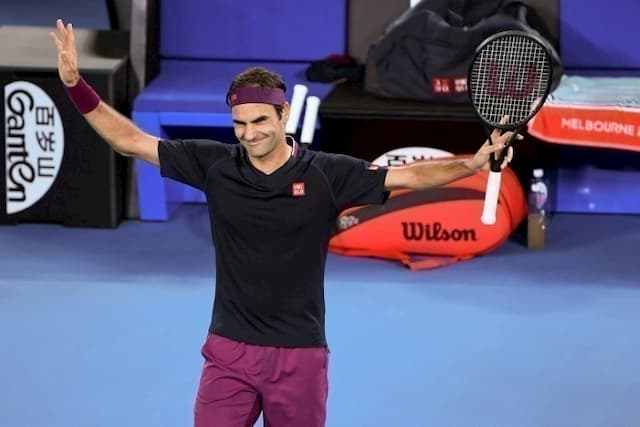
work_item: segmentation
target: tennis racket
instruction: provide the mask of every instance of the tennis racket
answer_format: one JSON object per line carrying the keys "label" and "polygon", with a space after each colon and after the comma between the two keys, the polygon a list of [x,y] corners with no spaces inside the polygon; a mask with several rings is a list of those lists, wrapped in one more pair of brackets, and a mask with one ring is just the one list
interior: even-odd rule
{"label": "tennis racket", "polygon": [[472,59],[468,77],[469,91],[472,104],[478,117],[488,126],[489,141],[491,145],[491,130],[496,129],[514,132],[502,151],[491,156],[489,172],[481,221],[488,226],[496,222],[496,213],[501,181],[501,166],[513,139],[520,130],[540,109],[548,96],[552,84],[553,72],[551,53],[546,41],[534,35],[520,31],[506,31],[492,35],[479,45]]}

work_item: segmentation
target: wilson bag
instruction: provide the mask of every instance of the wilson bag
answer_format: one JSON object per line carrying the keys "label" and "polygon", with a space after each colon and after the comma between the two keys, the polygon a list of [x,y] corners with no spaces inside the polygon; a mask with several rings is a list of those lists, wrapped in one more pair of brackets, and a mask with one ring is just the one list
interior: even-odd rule
{"label": "wilson bag", "polygon": [[496,216],[496,223],[488,226],[480,221],[488,172],[481,172],[441,187],[418,191],[406,190],[393,191],[385,205],[366,205],[346,210],[339,215],[337,226],[328,246],[331,252],[343,255],[373,257],[400,261],[412,270],[441,267],[490,252],[506,241],[526,216],[527,204],[523,188],[514,172],[508,168],[504,168]]}
{"label": "wilson bag", "polygon": [[[434,102],[457,103],[468,103],[467,77],[471,60],[476,49],[487,37],[500,31],[517,30],[533,33],[546,41],[527,21],[528,7],[519,1],[511,0],[423,0],[389,25],[378,40],[371,45],[366,58],[364,89],[378,96]],[[552,86],[552,90],[558,86],[563,69],[559,56],[553,47],[549,44],[556,73]]]}

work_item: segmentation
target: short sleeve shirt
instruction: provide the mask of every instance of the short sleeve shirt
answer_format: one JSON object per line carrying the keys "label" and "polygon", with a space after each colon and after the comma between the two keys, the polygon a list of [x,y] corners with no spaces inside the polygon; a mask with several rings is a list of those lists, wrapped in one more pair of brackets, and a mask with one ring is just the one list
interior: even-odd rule
{"label": "short sleeve shirt", "polygon": [[282,167],[268,175],[254,168],[241,144],[228,144],[210,140],[164,140],[158,145],[162,175],[202,190],[206,195],[216,256],[216,287],[210,332],[250,344],[289,347],[310,347],[326,345],[325,329],[324,272],[328,244],[339,213],[346,208],[358,205],[383,203],[388,195],[384,188],[386,169],[372,166],[369,162],[344,155],[319,152],[306,149],[289,139],[294,148],[293,154]]}

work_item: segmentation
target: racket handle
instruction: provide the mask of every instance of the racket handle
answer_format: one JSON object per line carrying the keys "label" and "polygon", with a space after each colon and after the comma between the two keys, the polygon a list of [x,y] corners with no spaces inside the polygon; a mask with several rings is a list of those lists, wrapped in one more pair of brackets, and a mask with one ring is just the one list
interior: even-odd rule
{"label": "racket handle", "polygon": [[488,177],[483,210],[481,217],[481,222],[486,225],[491,225],[496,223],[496,213],[501,182],[501,172],[490,171]]}
{"label": "racket handle", "polygon": [[295,134],[297,130],[303,107],[305,98],[308,92],[308,87],[304,85],[300,84],[296,84],[293,88],[293,92],[290,107],[289,117],[287,122],[285,125],[285,132],[288,134]]}
{"label": "racket handle", "polygon": [[309,96],[306,101],[305,114],[302,129],[300,140],[302,144],[311,144],[313,141],[320,102],[320,98],[316,96]]}
{"label": "racket handle", "polygon": [[490,170],[496,172],[502,171],[502,164],[507,156],[512,142],[517,136],[519,132],[519,129],[514,131],[507,141],[505,143],[504,147],[501,151],[497,159],[494,155],[491,155],[490,160]]}

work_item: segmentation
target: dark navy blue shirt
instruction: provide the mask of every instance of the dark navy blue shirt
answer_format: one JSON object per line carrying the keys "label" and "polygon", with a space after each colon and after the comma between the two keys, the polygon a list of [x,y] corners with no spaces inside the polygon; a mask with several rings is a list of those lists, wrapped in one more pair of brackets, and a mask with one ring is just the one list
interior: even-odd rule
{"label": "dark navy blue shirt", "polygon": [[244,343],[282,347],[313,347],[326,345],[325,328],[324,272],[329,240],[339,213],[346,208],[358,205],[383,203],[388,195],[383,189],[387,169],[371,167],[368,162],[343,155],[311,151],[288,139],[294,147],[294,155],[279,169],[268,175],[258,170],[251,164],[241,144],[227,144],[210,140],[166,140],[159,143],[161,174],[204,191],[207,200],[216,255],[216,287],[210,332]]}

